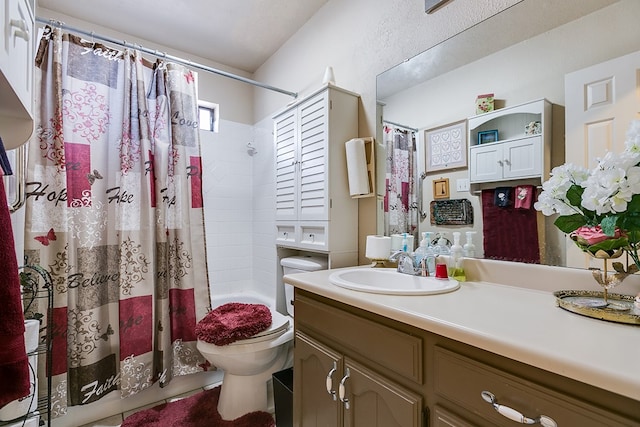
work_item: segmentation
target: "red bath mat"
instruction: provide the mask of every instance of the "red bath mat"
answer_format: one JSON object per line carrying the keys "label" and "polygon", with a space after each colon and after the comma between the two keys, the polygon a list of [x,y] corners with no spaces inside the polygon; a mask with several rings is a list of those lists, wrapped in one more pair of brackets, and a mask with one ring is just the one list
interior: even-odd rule
{"label": "red bath mat", "polygon": [[236,341],[249,338],[265,330],[271,326],[272,318],[270,309],[266,305],[260,304],[228,303],[218,307],[207,314],[196,326],[195,331],[197,339],[220,346],[232,343]]}
{"label": "red bath mat", "polygon": [[251,412],[231,421],[223,420],[217,411],[217,407],[220,391],[220,386],[177,401],[163,404],[132,414],[124,420],[120,427],[245,427],[275,427],[275,422],[272,415],[263,411]]}

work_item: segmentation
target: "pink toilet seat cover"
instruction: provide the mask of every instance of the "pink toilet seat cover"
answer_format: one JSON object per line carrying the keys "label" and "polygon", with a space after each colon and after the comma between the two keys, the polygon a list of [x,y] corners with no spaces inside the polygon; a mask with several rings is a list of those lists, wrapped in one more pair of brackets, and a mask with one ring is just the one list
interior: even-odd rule
{"label": "pink toilet seat cover", "polygon": [[260,304],[228,303],[218,307],[207,314],[196,326],[195,331],[197,339],[220,346],[229,344],[239,340],[247,339],[269,328],[272,322],[271,310],[266,305]]}

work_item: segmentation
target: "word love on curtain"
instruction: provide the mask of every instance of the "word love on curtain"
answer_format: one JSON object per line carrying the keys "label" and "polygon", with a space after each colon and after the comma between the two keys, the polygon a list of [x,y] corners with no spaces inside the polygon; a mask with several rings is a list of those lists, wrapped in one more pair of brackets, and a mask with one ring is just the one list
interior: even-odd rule
{"label": "word love on curtain", "polygon": [[417,166],[415,133],[409,130],[402,129],[391,125],[385,125],[383,131],[384,143],[386,151],[386,161],[385,178],[386,190],[384,200],[384,231],[385,235],[408,233],[415,235],[418,229],[418,211],[416,189],[416,176]]}
{"label": "word love on curtain", "polygon": [[53,323],[53,362],[49,369],[53,379],[52,416],[65,414],[67,406],[91,403],[118,389],[123,398],[137,393],[158,382],[163,385],[173,377],[203,370],[207,363],[196,349],[195,324],[206,314],[209,298],[206,265],[197,106],[196,74],[179,65],[158,63],[152,67],[134,51],[118,51],[81,40],[58,29],[46,28],[36,59],[39,86],[36,136],[30,142],[27,194],[25,248],[28,263],[46,267],[54,281],[54,296]]}

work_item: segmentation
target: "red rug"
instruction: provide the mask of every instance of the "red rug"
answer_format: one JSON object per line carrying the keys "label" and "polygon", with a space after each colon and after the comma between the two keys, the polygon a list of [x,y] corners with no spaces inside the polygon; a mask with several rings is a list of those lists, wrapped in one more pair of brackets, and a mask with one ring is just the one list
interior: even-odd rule
{"label": "red rug", "polygon": [[120,427],[251,427],[275,427],[275,422],[273,416],[267,412],[259,411],[249,413],[232,421],[223,420],[217,411],[217,407],[220,391],[220,386],[177,401],[159,405],[150,409],[140,411],[127,417]]}

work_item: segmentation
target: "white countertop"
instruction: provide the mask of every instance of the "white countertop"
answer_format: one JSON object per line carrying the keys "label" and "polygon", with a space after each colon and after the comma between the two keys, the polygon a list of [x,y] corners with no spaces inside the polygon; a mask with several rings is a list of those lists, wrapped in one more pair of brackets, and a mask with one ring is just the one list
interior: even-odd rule
{"label": "white countertop", "polygon": [[[614,323],[582,316],[557,307],[555,298],[550,291],[478,281],[463,282],[458,290],[445,294],[422,296],[401,296],[366,293],[342,288],[329,283],[328,277],[334,270],[286,275],[285,282],[322,296],[389,318],[570,378],[640,401],[640,326]],[[574,287],[560,287],[556,289],[577,289]],[[530,274],[536,270],[526,270],[523,274]]]}

